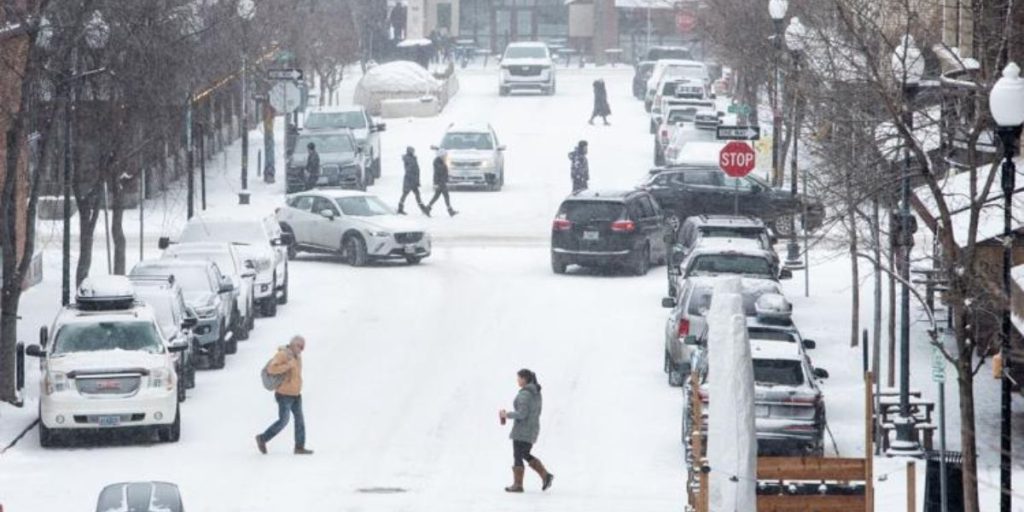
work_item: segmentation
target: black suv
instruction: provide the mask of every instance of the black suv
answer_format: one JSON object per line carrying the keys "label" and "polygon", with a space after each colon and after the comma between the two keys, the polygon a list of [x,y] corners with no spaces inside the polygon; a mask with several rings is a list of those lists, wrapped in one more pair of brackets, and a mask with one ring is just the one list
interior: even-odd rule
{"label": "black suv", "polygon": [[659,168],[651,171],[651,175],[641,188],[650,192],[664,211],[667,223],[676,231],[680,228],[683,220],[690,216],[708,214],[734,214],[754,216],[763,220],[775,233],[788,236],[789,224],[788,219],[792,216],[801,217],[806,203],[807,212],[803,222],[805,228],[812,230],[822,225],[824,209],[820,202],[793,195],[788,191],[773,188],[767,183],[752,175],[737,179],[728,176],[716,167],[683,165],[677,167]]}
{"label": "black suv", "polygon": [[553,271],[558,274],[564,274],[568,265],[601,266],[624,265],[635,275],[645,275],[652,262],[662,262],[666,259],[665,230],[664,218],[660,209],[650,194],[641,190],[607,192],[583,191],[566,198],[561,205],[552,225],[551,262]]}

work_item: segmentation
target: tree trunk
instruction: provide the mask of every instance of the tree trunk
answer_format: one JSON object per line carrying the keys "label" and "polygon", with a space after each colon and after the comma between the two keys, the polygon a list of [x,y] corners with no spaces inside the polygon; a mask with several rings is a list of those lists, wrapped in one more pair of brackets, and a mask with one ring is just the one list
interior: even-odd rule
{"label": "tree trunk", "polygon": [[[888,281],[888,306],[889,311],[888,316],[888,348],[887,383],[887,387],[891,388],[895,386],[895,376],[896,338],[896,281],[894,276],[890,273]],[[888,255],[889,261],[889,268],[895,269],[895,252],[891,247]]]}
{"label": "tree trunk", "polygon": [[113,274],[118,275],[126,275],[126,238],[123,225],[124,208],[123,203],[124,190],[119,182],[115,182],[110,188],[111,202],[111,234],[113,242]]}
{"label": "tree trunk", "polygon": [[859,294],[860,290],[858,253],[859,249],[859,243],[856,218],[854,208],[850,207],[848,213],[850,228],[850,242],[849,246],[851,265],[852,280],[851,293],[851,317],[850,346],[854,347],[858,345],[859,321],[859,311],[860,303]]}
{"label": "tree trunk", "polygon": [[92,263],[94,231],[99,215],[98,201],[99,202],[98,194],[92,193],[77,199],[79,218],[79,255],[76,267],[76,273],[75,288],[89,275]]}
{"label": "tree trunk", "polygon": [[963,458],[962,473],[964,477],[963,484],[964,512],[980,512],[978,500],[977,469],[977,457],[975,423],[975,412],[973,391],[972,350],[961,351],[961,356],[957,363],[958,386],[960,406],[960,421],[961,451]]}

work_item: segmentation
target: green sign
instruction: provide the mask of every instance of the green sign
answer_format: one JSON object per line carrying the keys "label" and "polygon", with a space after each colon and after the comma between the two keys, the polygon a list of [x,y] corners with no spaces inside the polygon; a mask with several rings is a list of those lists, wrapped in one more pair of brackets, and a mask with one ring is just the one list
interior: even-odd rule
{"label": "green sign", "polygon": [[935,383],[944,383],[946,379],[945,370],[946,362],[947,362],[940,348],[933,345],[932,348],[932,378]]}
{"label": "green sign", "polygon": [[743,115],[748,115],[750,111],[750,106],[743,104],[730,104],[727,109],[728,113]]}

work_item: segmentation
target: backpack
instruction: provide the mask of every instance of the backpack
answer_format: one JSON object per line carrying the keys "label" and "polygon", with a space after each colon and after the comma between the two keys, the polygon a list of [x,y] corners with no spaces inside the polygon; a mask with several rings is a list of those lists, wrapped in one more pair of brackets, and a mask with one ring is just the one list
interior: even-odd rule
{"label": "backpack", "polygon": [[265,364],[261,371],[261,380],[264,388],[269,391],[276,391],[281,385],[286,377],[286,373],[278,374],[270,374],[268,370],[270,363],[273,359],[273,358]]}

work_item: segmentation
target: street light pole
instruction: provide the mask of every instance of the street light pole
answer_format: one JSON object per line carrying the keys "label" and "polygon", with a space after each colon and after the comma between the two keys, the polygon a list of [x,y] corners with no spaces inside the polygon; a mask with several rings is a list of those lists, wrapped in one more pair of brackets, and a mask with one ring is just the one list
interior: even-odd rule
{"label": "street light pole", "polygon": [[1002,281],[1005,303],[1002,313],[1000,348],[1002,365],[1001,382],[1000,478],[1001,497],[1000,502],[1000,512],[1011,512],[1012,499],[1012,390],[1010,372],[1012,362],[1010,342],[1012,325],[1011,320],[1011,273],[1015,236],[1012,221],[1012,200],[1015,187],[1016,166],[1013,159],[1017,152],[1024,122],[1024,81],[1020,77],[1020,68],[1014,63],[1009,63],[990,93],[989,103],[991,114],[997,126],[996,131],[1003,148],[1003,160],[1001,168],[1001,185],[1003,196],[1003,211],[1004,228]]}
{"label": "street light pole", "polygon": [[76,52],[72,48],[71,57],[71,70],[72,77],[64,82],[64,132],[63,149],[64,157],[62,182],[63,202],[62,265],[62,288],[61,295],[62,305],[66,306],[70,303],[71,273],[71,233],[71,185],[73,160],[72,155],[73,146],[72,141],[73,108],[74,96],[72,81],[74,76],[76,63]]}
{"label": "street light pole", "polygon": [[[795,91],[793,98],[793,152],[791,162],[791,194],[794,199],[798,196],[798,154],[801,120],[801,114],[799,94],[799,76],[801,55],[805,47],[805,41],[806,29],[797,17],[793,17],[785,31],[785,42],[791,53],[793,59]],[[792,215],[789,220],[789,225],[791,237],[787,243],[787,249],[786,266],[792,268],[798,268],[804,265],[801,259],[799,242],[797,241],[796,216]],[[784,178],[780,174],[780,183]]]}
{"label": "street light pole", "polygon": [[782,184],[783,171],[781,165],[780,145],[779,141],[782,130],[781,97],[780,93],[781,83],[779,60],[782,47],[783,24],[788,6],[788,0],[769,0],[769,13],[774,25],[774,37],[773,41],[774,51],[774,59],[773,84],[771,100],[773,115],[772,154],[772,184],[777,186]]}
{"label": "street light pole", "polygon": [[236,8],[237,14],[242,20],[242,28],[243,36],[241,58],[241,125],[242,129],[241,138],[242,151],[241,158],[241,190],[239,194],[239,204],[249,204],[248,177],[249,147],[247,80],[247,35],[248,23],[255,14],[255,5],[253,0],[239,0]]}

